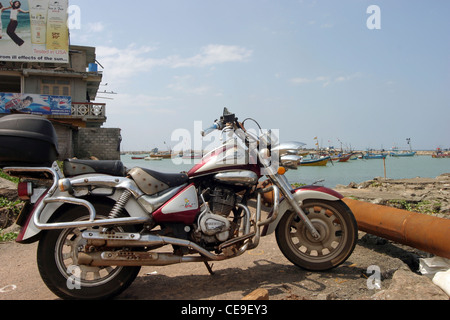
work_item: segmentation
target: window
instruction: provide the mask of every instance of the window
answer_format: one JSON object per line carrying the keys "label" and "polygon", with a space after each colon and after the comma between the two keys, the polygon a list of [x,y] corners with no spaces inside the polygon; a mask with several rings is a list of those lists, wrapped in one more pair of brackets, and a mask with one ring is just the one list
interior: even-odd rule
{"label": "window", "polygon": [[21,77],[13,76],[0,76],[0,92],[7,93],[21,93]]}
{"label": "window", "polygon": [[41,82],[41,94],[45,95],[62,96],[70,96],[71,94],[71,85],[70,80],[56,79],[42,79]]}

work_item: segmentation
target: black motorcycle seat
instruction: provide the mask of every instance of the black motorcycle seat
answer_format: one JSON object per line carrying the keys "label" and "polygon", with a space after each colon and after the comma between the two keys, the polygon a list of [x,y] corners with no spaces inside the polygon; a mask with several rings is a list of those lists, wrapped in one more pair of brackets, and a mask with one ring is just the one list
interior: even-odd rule
{"label": "black motorcycle seat", "polygon": [[135,182],[138,186],[145,194],[149,195],[153,195],[168,189],[171,188],[180,186],[188,182],[190,177],[185,173],[179,173],[173,174],[163,173],[148,169],[144,168],[137,167],[130,170],[128,174]]}
{"label": "black motorcycle seat", "polygon": [[188,182],[189,179],[187,174],[185,173],[163,173],[148,169],[144,168],[140,168],[144,171],[156,179],[168,185],[170,188],[179,186]]}
{"label": "black motorcycle seat", "polygon": [[122,161],[108,160],[86,160],[70,159],[66,159],[63,166],[65,176],[71,177],[86,174],[90,174],[94,173],[110,175],[115,176],[125,177],[127,170],[124,165]]}

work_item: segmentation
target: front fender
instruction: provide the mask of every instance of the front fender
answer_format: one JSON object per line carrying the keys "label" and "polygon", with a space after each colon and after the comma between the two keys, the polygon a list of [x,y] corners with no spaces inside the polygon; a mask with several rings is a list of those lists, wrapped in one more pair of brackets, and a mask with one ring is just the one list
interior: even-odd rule
{"label": "front fender", "polygon": [[[315,200],[336,201],[340,201],[345,197],[337,192],[331,189],[325,187],[319,186],[305,186],[292,191],[297,202],[301,203],[306,200]],[[279,207],[279,211],[277,219],[269,225],[266,225],[263,230],[261,235],[266,236],[274,233],[277,227],[280,220],[281,220],[285,213],[291,210],[291,206],[287,200],[283,198],[280,201]],[[273,210],[269,213],[269,219],[273,214]]]}

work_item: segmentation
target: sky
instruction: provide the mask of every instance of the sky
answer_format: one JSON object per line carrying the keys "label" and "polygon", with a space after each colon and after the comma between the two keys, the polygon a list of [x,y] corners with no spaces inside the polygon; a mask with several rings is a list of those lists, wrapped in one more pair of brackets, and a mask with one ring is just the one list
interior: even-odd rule
{"label": "sky", "polygon": [[107,103],[107,121],[103,127],[122,129],[122,151],[149,150],[157,147],[163,150],[180,143],[174,132],[182,128],[194,135],[200,120],[205,128],[221,115],[225,106],[241,119],[255,118],[263,129],[279,129],[281,141],[299,141],[307,144],[306,148],[314,148],[316,136],[321,146],[349,147],[360,150],[373,149],[409,148],[405,139],[410,138],[413,149],[450,148],[450,1],[446,0],[229,0],[142,0],[133,2],[112,0],[71,0],[70,5],[78,6],[80,14],[69,17],[79,23],[71,30],[71,44],[96,47],[99,70],[103,72],[103,81],[96,102]]}

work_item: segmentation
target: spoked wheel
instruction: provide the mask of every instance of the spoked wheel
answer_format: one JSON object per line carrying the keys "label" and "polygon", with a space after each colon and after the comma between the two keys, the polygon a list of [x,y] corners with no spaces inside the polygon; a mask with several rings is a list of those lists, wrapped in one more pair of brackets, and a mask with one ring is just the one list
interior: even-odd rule
{"label": "spoked wheel", "polygon": [[279,224],[276,231],[276,238],[279,246],[286,258],[296,265],[302,268],[313,271],[325,271],[336,267],[345,262],[352,253],[356,245],[357,239],[358,229],[356,221],[350,209],[342,202],[332,202],[320,200],[305,201],[302,208],[320,235],[320,239],[314,239],[304,223],[295,212],[286,212]]}
{"label": "spoked wheel", "polygon": [[[113,297],[119,294],[129,286],[134,280],[140,271],[140,267],[95,267],[79,264],[79,256],[87,249],[86,240],[82,238],[82,233],[89,229],[83,228],[73,228],[75,229],[55,230],[49,231],[44,234],[39,244],[37,257],[39,270],[43,280],[50,290],[63,299],[79,299],[81,300],[104,299]],[[56,222],[69,221],[84,221],[90,219],[84,208],[78,207],[73,207],[65,212]],[[111,209],[110,206],[100,204],[95,206],[99,218],[105,218]],[[117,227],[113,230],[120,232],[132,232],[135,230],[123,230],[126,229]]]}

